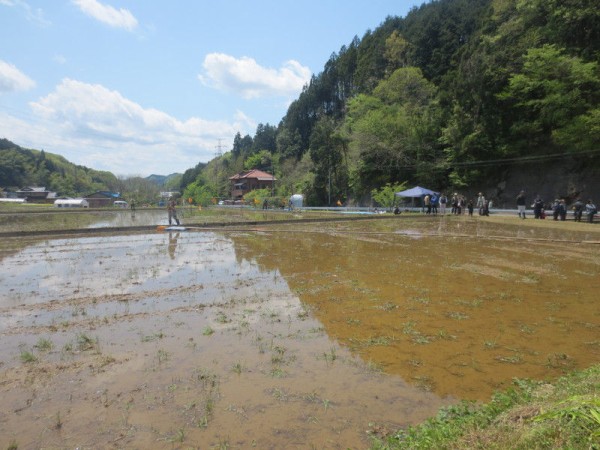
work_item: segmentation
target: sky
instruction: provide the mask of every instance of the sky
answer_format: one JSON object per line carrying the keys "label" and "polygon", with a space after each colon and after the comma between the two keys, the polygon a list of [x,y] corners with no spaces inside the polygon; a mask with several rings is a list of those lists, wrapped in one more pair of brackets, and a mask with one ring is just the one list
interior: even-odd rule
{"label": "sky", "polygon": [[387,16],[404,17],[412,8],[421,4],[420,0],[5,0],[0,0],[0,136],[24,147],[58,154],[75,164],[98,170],[107,170],[121,177],[178,174],[231,149],[236,133],[253,136],[259,123],[277,126],[313,74],[318,76],[331,55],[380,25]]}

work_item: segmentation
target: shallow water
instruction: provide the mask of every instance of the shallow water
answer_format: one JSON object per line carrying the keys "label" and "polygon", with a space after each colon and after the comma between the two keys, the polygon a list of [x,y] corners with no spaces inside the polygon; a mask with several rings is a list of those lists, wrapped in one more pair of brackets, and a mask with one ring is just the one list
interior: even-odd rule
{"label": "shallow water", "polygon": [[576,367],[585,367],[600,360],[600,318],[596,303],[600,248],[580,241],[597,239],[598,232],[590,226],[572,231],[515,223],[493,223],[462,218],[436,218],[253,227],[246,232],[190,232],[35,241],[2,253],[0,281],[0,396],[0,447],[17,441],[20,448],[55,447],[106,447],[163,448],[176,446],[280,448],[284,447],[367,448],[370,435],[382,435],[430,416],[441,406],[463,399],[486,400],[495,389],[508,386],[514,377],[554,378]]}

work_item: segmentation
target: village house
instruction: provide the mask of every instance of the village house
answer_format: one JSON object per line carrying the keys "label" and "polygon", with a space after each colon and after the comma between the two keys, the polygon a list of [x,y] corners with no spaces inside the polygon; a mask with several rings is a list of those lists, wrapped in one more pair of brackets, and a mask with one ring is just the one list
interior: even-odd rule
{"label": "village house", "polygon": [[253,190],[262,189],[272,189],[276,180],[276,179],[273,175],[254,168],[253,170],[241,172],[229,178],[231,185],[231,193],[232,199],[237,200],[242,199],[245,194]]}
{"label": "village house", "polygon": [[29,186],[16,191],[16,197],[23,199],[27,202],[38,203],[53,203],[57,196],[56,192],[49,191],[44,187],[37,187]]}
{"label": "village house", "polygon": [[108,207],[112,207],[115,201],[123,200],[120,196],[119,192],[102,191],[98,191],[85,197],[85,199],[88,203],[90,208]]}

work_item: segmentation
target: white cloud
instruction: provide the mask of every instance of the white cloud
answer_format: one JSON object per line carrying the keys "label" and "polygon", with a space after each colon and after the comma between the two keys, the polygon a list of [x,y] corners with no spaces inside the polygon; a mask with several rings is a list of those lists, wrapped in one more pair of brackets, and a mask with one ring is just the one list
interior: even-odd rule
{"label": "white cloud", "polygon": [[112,6],[103,4],[96,0],[72,0],[73,3],[80,8],[82,12],[95,19],[112,27],[121,28],[132,31],[137,27],[138,21],[129,10],[122,8],[118,10]]}
{"label": "white cloud", "polygon": [[0,93],[5,92],[24,91],[35,87],[36,83],[13,65],[1,60],[0,61]]}
{"label": "white cloud", "polygon": [[21,8],[24,12],[27,19],[33,22],[36,22],[41,25],[46,26],[50,25],[50,22],[44,18],[43,10],[40,8],[33,8],[26,2],[22,0],[0,0],[0,5],[4,5],[4,6]]}
{"label": "white cloud", "polygon": [[175,172],[183,172],[201,162],[206,162],[214,157],[215,146],[223,138],[225,145],[231,145],[236,132],[248,133],[257,125],[239,111],[233,121],[210,121],[195,117],[182,121],[156,109],[144,107],[101,85],[86,83],[71,79],[64,79],[52,93],[30,104],[36,120],[24,121],[0,112],[0,135],[20,145],[59,154],[74,163],[100,170],[107,170],[119,175],[140,175],[145,176],[155,173],[166,175]]}
{"label": "white cloud", "polygon": [[211,53],[206,56],[203,63],[204,73],[198,76],[201,82],[207,86],[222,90],[239,93],[243,98],[248,99],[271,96],[293,97],[300,93],[304,85],[310,81],[311,73],[310,69],[293,60],[288,61],[278,69],[267,68],[260,66],[253,58],[245,57],[237,59],[229,55],[218,53]]}

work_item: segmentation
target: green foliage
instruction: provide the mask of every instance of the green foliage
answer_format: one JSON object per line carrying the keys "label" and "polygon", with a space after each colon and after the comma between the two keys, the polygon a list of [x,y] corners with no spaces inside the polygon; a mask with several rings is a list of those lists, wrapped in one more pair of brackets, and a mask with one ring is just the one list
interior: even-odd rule
{"label": "green foliage", "polygon": [[23,363],[33,363],[38,361],[38,359],[31,351],[27,350],[22,350],[20,354],[20,358]]}
{"label": "green foliage", "polygon": [[206,185],[202,185],[197,182],[193,182],[187,186],[182,196],[186,199],[192,198],[195,205],[207,206],[212,204],[213,200],[216,196],[214,192],[207,187]]}
{"label": "green foliage", "polygon": [[252,152],[255,153],[265,150],[271,153],[275,152],[276,148],[276,127],[272,126],[268,124],[259,124],[256,131],[255,135],[252,141]]}
{"label": "green foliage", "polygon": [[396,197],[395,193],[406,189],[406,183],[394,184],[388,183],[379,189],[374,189],[371,193],[373,200],[379,205],[385,208],[392,208],[396,203]]}
{"label": "green foliage", "polygon": [[117,184],[117,178],[109,172],[98,171],[81,166],[74,165],[61,156],[41,151],[25,149],[4,139],[0,151],[0,186],[11,188],[21,188],[27,186],[43,186],[50,190],[55,191],[60,196],[69,196],[84,195],[100,190],[112,190]]}
{"label": "green foliage", "polygon": [[600,148],[600,108],[595,108],[584,114],[577,117],[568,124],[561,128],[553,131],[552,138],[557,144],[567,149],[570,149],[575,152],[592,152]]}
{"label": "green foliage", "polygon": [[600,399],[594,398],[588,398],[584,396],[573,396],[553,406],[551,410],[534,418],[536,422],[555,421],[559,422],[562,428],[568,428],[573,424],[589,435],[590,442],[600,440]]}
{"label": "green foliage", "polygon": [[319,204],[330,205],[338,200],[344,202],[347,196],[348,180],[348,160],[347,155],[348,149],[346,139],[337,131],[335,121],[327,117],[323,117],[314,128],[310,141],[310,156],[313,163],[314,184],[319,195],[315,200]]}
{"label": "green foliage", "polygon": [[587,167],[599,165],[598,148],[600,141],[598,105],[600,38],[600,14],[594,0],[438,0],[412,9],[405,18],[389,17],[376,29],[370,30],[332,54],[321,72],[315,75],[290,107],[278,128],[260,124],[254,137],[237,135],[234,142],[229,176],[243,168],[262,167],[267,163],[266,149],[275,158],[286,193],[303,191],[308,205],[325,205],[340,200],[365,203],[383,186],[401,182],[426,185],[441,189],[498,183],[521,156],[564,153]]}
{"label": "green foliage", "polygon": [[600,75],[597,62],[585,63],[579,58],[566,55],[564,51],[553,45],[546,45],[539,48],[530,48],[525,56],[522,72],[512,75],[508,86],[498,97],[513,104],[517,116],[511,128],[518,139],[522,139],[525,145],[531,145],[531,141],[536,139],[542,144],[550,140],[553,131],[563,135],[573,127],[574,120],[588,113],[589,109],[597,104],[599,97],[597,93],[600,86]]}
{"label": "green foliage", "polygon": [[264,201],[269,199],[271,196],[271,189],[257,189],[252,191],[251,191],[244,195],[244,202],[249,205],[252,205],[257,207],[261,207]]}
{"label": "green foliage", "polygon": [[482,448],[496,449],[513,448],[544,449],[549,448],[597,448],[600,436],[600,402],[597,397],[597,388],[600,381],[600,364],[587,369],[575,372],[556,381],[553,386],[546,383],[515,379],[515,386],[505,391],[496,393],[490,402],[477,406],[472,403],[464,402],[441,409],[438,414],[419,425],[400,430],[385,441],[374,441],[373,448],[379,449],[459,449]]}
{"label": "green foliage", "polygon": [[244,165],[245,170],[256,169],[271,173],[273,169],[273,155],[267,150],[262,150],[250,156],[245,160]]}
{"label": "green foliage", "polygon": [[442,153],[437,143],[438,106],[435,100],[435,87],[424,79],[419,68],[402,68],[397,70],[387,79],[380,82],[374,90],[372,96],[360,95],[349,102],[346,126],[354,145],[360,149],[360,156],[357,168],[361,185],[358,189],[368,192],[390,182],[395,183],[401,180],[416,181],[430,185],[440,185],[440,175],[437,169]]}

